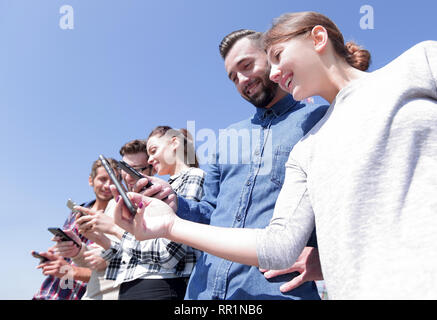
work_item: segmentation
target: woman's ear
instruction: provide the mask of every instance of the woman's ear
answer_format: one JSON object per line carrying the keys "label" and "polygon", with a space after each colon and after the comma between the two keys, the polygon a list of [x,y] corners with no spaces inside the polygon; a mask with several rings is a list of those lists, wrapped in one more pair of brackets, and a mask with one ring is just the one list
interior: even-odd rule
{"label": "woman's ear", "polygon": [[322,26],[318,25],[313,28],[311,32],[311,36],[314,46],[315,50],[320,53],[324,51],[327,46],[328,42],[328,33],[326,29]]}
{"label": "woman's ear", "polygon": [[171,139],[171,143],[175,151],[176,150],[179,148],[180,144],[180,140],[176,137],[172,137]]}

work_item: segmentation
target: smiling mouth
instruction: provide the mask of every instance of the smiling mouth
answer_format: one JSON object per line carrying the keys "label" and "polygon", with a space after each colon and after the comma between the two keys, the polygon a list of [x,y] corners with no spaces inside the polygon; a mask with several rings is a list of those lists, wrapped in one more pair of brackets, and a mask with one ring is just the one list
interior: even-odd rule
{"label": "smiling mouth", "polygon": [[253,95],[261,82],[259,79],[255,79],[251,81],[250,81],[247,86],[246,85],[245,92],[246,96],[250,96]]}
{"label": "smiling mouth", "polygon": [[287,78],[286,76],[282,82],[282,87],[288,90],[289,90],[291,86],[293,78],[293,73],[289,74]]}
{"label": "smiling mouth", "polygon": [[159,163],[157,162],[153,164],[153,167],[156,172],[158,171],[158,167]]}

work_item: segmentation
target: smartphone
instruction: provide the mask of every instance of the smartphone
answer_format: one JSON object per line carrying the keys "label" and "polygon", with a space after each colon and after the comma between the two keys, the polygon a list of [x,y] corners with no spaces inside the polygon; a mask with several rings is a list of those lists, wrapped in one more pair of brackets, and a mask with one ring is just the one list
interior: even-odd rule
{"label": "smartphone", "polygon": [[110,177],[112,181],[116,187],[118,192],[122,198],[124,202],[124,203],[132,215],[134,217],[136,213],[136,209],[131,202],[123,188],[121,183],[117,178],[113,170],[106,159],[103,155],[99,155],[99,159],[101,160],[104,167]]}
{"label": "smartphone", "polygon": [[[135,179],[138,181],[139,180],[146,177],[133,168],[125,162],[123,160],[119,160],[121,161],[118,161],[118,166],[123,170],[130,175]],[[154,185],[149,180],[147,185],[144,187],[142,191]]]}
{"label": "smartphone", "polygon": [[82,215],[87,215],[87,214],[79,210],[73,209],[75,208],[73,207],[78,205],[73,201],[70,199],[69,198],[66,204],[67,207],[74,213],[78,213]]}
{"label": "smartphone", "polygon": [[61,240],[62,241],[71,241],[77,246],[78,246],[80,249],[81,245],[64,232],[62,229],[58,228],[48,228],[48,231],[52,233],[53,235],[58,236]]}
{"label": "smartphone", "polygon": [[32,253],[31,253],[34,258],[36,258],[40,259],[40,264],[44,263],[48,261],[51,261],[45,257],[41,255],[37,252],[36,251],[32,251]]}

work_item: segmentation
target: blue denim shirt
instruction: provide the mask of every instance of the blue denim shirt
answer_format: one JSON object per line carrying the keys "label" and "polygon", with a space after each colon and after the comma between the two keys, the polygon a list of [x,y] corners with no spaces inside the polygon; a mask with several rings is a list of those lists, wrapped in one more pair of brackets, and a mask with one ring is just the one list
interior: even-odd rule
{"label": "blue denim shirt", "polygon": [[[285,164],[292,148],[324,115],[328,106],[307,105],[295,101],[291,96],[287,96],[269,109],[258,108],[255,115],[251,118],[232,125],[220,133],[217,143],[217,151],[209,165],[205,167],[206,174],[204,189],[205,195],[200,202],[190,201],[178,196],[178,216],[188,220],[224,227],[245,228],[262,228],[268,225],[285,176]],[[279,287],[292,278],[290,274],[267,280],[258,268],[232,262],[206,253],[202,253],[190,278],[185,299],[239,299],[243,300],[254,299],[320,299],[314,282],[308,282],[287,293],[281,294]],[[235,143],[237,136],[239,143]]]}

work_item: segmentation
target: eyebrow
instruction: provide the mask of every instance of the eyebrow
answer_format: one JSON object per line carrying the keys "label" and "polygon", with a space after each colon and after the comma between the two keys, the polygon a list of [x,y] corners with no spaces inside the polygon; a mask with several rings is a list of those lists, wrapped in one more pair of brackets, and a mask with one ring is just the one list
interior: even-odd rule
{"label": "eyebrow", "polygon": [[153,144],[151,146],[146,148],[147,152],[150,152],[148,151],[154,147],[157,147]]}

